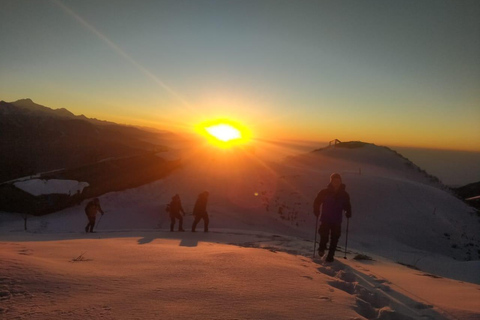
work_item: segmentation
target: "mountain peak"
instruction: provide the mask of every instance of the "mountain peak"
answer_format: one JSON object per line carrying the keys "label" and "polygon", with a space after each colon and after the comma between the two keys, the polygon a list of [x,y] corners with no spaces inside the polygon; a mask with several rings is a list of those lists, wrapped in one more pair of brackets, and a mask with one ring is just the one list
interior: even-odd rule
{"label": "mountain peak", "polygon": [[51,108],[48,108],[42,105],[40,105],[36,103],[31,99],[29,98],[25,98],[27,99],[21,99],[14,102],[11,102],[11,104],[17,107],[23,108],[25,109],[38,111],[39,110],[44,111]]}
{"label": "mountain peak", "polygon": [[359,141],[353,141],[343,142],[336,139],[329,142],[331,143],[328,146],[314,150],[312,152],[316,152],[324,150],[331,148],[337,148],[354,149],[361,148],[367,146],[377,146],[375,145],[376,144]]}
{"label": "mountain peak", "polygon": [[33,101],[33,100],[29,98],[24,98],[26,99],[20,99],[14,102],[10,102],[13,104],[20,105],[39,105],[37,104]]}
{"label": "mountain peak", "polygon": [[15,102],[26,102],[33,103],[33,100],[29,98],[24,98],[26,99],[20,99]]}
{"label": "mountain peak", "polygon": [[291,160],[302,163],[324,167],[329,166],[339,173],[346,172],[350,173],[355,172],[361,175],[362,173],[369,172],[381,175],[383,177],[389,176],[395,179],[408,179],[441,188],[446,188],[437,177],[429,174],[411,161],[396,151],[384,146],[380,146],[370,143],[359,141],[355,141],[341,142],[337,140],[333,140],[329,145],[323,148],[317,149],[309,153],[292,157]]}
{"label": "mountain peak", "polygon": [[25,98],[27,99],[22,99],[9,103],[18,108],[24,109],[33,112],[38,115],[39,114],[50,116],[60,117],[73,118],[76,116],[65,108],[54,109],[35,103],[31,98]]}

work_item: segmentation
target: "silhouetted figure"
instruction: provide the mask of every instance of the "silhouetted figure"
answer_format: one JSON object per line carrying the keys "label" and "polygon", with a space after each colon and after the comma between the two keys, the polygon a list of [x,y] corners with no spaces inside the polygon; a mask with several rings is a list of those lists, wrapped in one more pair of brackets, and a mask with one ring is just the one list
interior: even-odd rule
{"label": "silhouetted figure", "polygon": [[342,177],[337,173],[333,173],[330,178],[330,182],[326,189],[321,190],[315,199],[313,208],[315,216],[318,218],[320,214],[320,206],[322,206],[322,211],[320,219],[321,223],[318,231],[320,235],[320,242],[318,252],[321,258],[325,253],[326,247],[330,237],[330,245],[326,261],[331,263],[334,259],[334,256],[337,244],[341,234],[341,226],[344,211],[347,218],[350,218],[352,214],[349,194],[345,190],[345,186],[342,182]]}
{"label": "silhouetted figure", "polygon": [[192,232],[195,232],[195,229],[199,221],[202,219],[204,220],[204,231],[208,233],[209,218],[206,209],[209,194],[206,190],[200,194],[199,195],[196,202],[193,210],[193,214],[195,217],[192,227]]}
{"label": "silhouetted figure", "polygon": [[89,232],[93,232],[93,230],[95,223],[97,212],[97,211],[101,211],[102,217],[104,213],[100,205],[99,199],[97,198],[96,198],[89,202],[85,208],[85,212],[88,218],[89,222],[85,228],[85,232],[87,233]]}
{"label": "silhouetted figure", "polygon": [[183,224],[183,218],[180,213],[181,211],[185,217],[185,212],[182,206],[180,198],[178,194],[176,194],[172,199],[170,203],[167,206],[167,210],[169,213],[171,221],[170,230],[170,231],[174,231],[174,226],[177,218],[179,221],[179,227],[178,231],[179,231],[183,232],[184,230],[182,226]]}

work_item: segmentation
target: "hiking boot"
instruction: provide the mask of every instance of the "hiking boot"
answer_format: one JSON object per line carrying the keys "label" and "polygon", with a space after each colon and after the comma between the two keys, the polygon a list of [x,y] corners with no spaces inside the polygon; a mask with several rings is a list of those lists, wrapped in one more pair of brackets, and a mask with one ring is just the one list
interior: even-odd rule
{"label": "hiking boot", "polygon": [[325,253],[325,250],[323,250],[319,249],[318,252],[319,257],[323,257]]}
{"label": "hiking boot", "polygon": [[333,256],[328,255],[326,259],[324,260],[327,262],[333,262],[334,260]]}

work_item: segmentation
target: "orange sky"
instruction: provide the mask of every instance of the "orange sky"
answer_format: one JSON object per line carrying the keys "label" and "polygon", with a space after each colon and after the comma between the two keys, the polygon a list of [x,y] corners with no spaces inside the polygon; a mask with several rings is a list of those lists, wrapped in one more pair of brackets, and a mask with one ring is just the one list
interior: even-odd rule
{"label": "orange sky", "polygon": [[131,2],[103,1],[101,5],[93,5],[87,1],[12,1],[0,13],[0,99],[8,102],[28,97],[40,104],[54,108],[67,108],[74,113],[124,123],[192,133],[200,122],[222,118],[231,119],[249,128],[254,138],[326,141],[334,139],[364,141],[384,145],[480,151],[480,18],[480,1],[460,2],[443,0],[390,2],[386,5],[377,1],[348,2],[326,1],[275,1],[271,0],[222,2],[197,1],[161,2]]}

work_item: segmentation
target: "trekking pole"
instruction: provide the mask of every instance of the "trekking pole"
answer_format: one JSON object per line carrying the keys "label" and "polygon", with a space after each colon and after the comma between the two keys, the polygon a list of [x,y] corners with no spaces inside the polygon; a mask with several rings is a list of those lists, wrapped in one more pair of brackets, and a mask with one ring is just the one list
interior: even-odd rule
{"label": "trekking pole", "polygon": [[317,234],[318,222],[318,216],[316,216],[315,234],[314,239],[315,237],[314,244],[313,257],[315,257],[316,245]]}
{"label": "trekking pole", "polygon": [[344,259],[347,259],[346,254],[347,252],[348,238],[349,222],[349,218],[347,218],[347,222],[346,235],[346,241],[345,250]]}
{"label": "trekking pole", "polygon": [[97,230],[100,223],[103,216],[103,214],[102,214],[98,221],[96,225]]}

